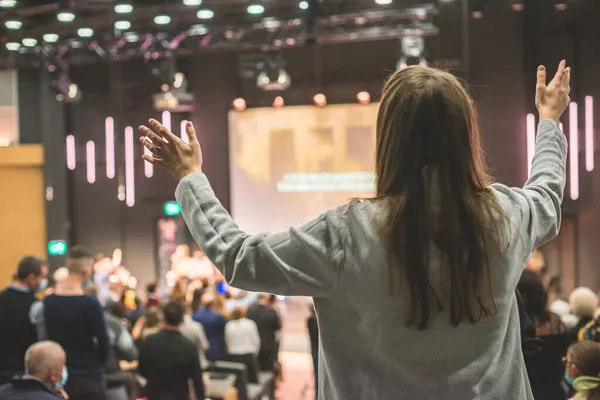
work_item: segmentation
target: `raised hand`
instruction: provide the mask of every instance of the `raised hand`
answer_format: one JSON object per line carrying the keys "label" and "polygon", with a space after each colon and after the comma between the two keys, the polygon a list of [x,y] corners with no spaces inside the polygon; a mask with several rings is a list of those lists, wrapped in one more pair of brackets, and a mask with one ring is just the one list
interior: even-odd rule
{"label": "raised hand", "polygon": [[571,100],[569,96],[570,92],[570,67],[566,67],[566,61],[562,60],[554,77],[550,83],[546,86],[546,70],[544,66],[539,66],[537,72],[537,80],[535,101],[539,114],[540,120],[547,119],[551,119],[558,122],[561,116],[568,106]]}
{"label": "raised hand", "polygon": [[176,179],[180,180],[189,174],[196,172],[201,172],[202,162],[202,152],[193,126],[191,122],[187,122],[186,127],[186,133],[189,139],[189,145],[179,138],[154,119],[150,119],[149,123],[152,129],[145,126],[140,126],[139,129],[145,136],[140,137],[140,141],[145,147],[149,149],[152,155],[144,155],[143,159],[153,164],[162,166],[168,170]]}

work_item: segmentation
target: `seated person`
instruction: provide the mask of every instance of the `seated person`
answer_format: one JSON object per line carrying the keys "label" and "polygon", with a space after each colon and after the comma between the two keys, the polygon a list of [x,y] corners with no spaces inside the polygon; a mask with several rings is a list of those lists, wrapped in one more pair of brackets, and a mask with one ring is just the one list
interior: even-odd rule
{"label": "seated person", "polygon": [[68,398],[63,388],[68,378],[68,374],[66,366],[66,354],[60,345],[54,342],[48,341],[42,341],[31,345],[27,350],[25,354],[25,370],[26,374],[22,377],[13,378],[10,382],[0,387],[0,399],[21,400],[62,400]]}
{"label": "seated person", "polygon": [[564,360],[566,370],[565,373],[565,379],[575,392],[575,394],[570,400],[595,400],[600,398],[600,344],[592,341],[585,341],[574,344],[570,347]]}

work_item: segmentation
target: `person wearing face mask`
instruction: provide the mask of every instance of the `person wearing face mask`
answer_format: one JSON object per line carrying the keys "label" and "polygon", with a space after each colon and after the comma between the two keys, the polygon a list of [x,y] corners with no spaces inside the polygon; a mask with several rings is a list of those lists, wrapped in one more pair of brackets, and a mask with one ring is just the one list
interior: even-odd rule
{"label": "person wearing face mask", "polygon": [[25,364],[25,376],[14,378],[8,383],[0,387],[0,399],[7,400],[68,400],[68,396],[63,388],[68,379],[68,371],[66,367],[66,354],[60,345],[54,342],[48,341],[43,341],[34,344],[28,348],[24,356]]}
{"label": "person wearing face mask", "polygon": [[19,262],[14,280],[7,288],[0,292],[0,320],[2,324],[0,330],[0,385],[7,382],[16,375],[24,374],[23,358],[28,347],[37,341],[37,334],[35,325],[31,323],[29,316],[30,310],[36,299],[36,292],[43,288],[47,273],[47,267],[45,262],[37,257],[27,256]]}
{"label": "person wearing face mask", "polygon": [[589,341],[584,341],[575,344],[570,347],[565,358],[563,359],[565,366],[565,380],[575,394],[570,400],[600,400],[600,343]]}

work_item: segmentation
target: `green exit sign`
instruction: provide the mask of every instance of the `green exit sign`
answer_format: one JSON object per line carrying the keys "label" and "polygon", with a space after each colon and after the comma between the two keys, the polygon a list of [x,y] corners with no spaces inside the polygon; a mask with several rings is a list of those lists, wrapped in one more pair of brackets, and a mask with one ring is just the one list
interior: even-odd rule
{"label": "green exit sign", "polygon": [[169,202],[164,203],[163,210],[165,215],[170,217],[177,216],[181,215],[181,208],[179,204],[177,202],[173,201],[169,201]]}
{"label": "green exit sign", "polygon": [[65,241],[61,240],[57,240],[53,241],[48,242],[48,254],[51,256],[61,256],[66,254],[68,247]]}

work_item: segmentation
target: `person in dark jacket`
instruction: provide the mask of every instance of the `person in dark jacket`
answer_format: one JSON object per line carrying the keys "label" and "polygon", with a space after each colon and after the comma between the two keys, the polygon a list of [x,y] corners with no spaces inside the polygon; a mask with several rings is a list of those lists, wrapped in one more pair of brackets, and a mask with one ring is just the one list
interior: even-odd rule
{"label": "person in dark jacket", "polygon": [[277,336],[281,328],[281,320],[277,312],[270,304],[270,296],[266,294],[261,294],[257,302],[248,308],[247,318],[254,321],[258,327],[261,343],[261,347],[258,358],[261,370],[271,372],[275,370],[275,366],[278,358],[278,343]]}
{"label": "person in dark jacket", "polygon": [[204,300],[204,306],[192,314],[192,319],[202,325],[209,343],[209,347],[205,352],[207,360],[212,361],[227,360],[227,354],[225,338],[225,327],[227,323],[227,319],[225,317],[214,310],[214,298],[211,296],[207,296]]}
{"label": "person in dark jacket", "polygon": [[16,375],[24,374],[23,359],[27,348],[37,341],[36,327],[30,321],[29,315],[31,307],[36,301],[35,293],[40,289],[46,279],[47,269],[44,261],[35,257],[28,256],[23,258],[19,263],[14,282],[4,290],[0,292],[0,318],[2,322],[0,330],[0,385],[9,381]]}
{"label": "person in dark jacket", "polygon": [[0,399],[5,400],[62,400],[68,397],[63,389],[68,379],[68,372],[66,368],[66,354],[60,345],[56,343],[48,341],[43,341],[32,345],[27,350],[25,354],[25,368],[26,374],[21,377],[15,377],[8,383],[0,387]]}

